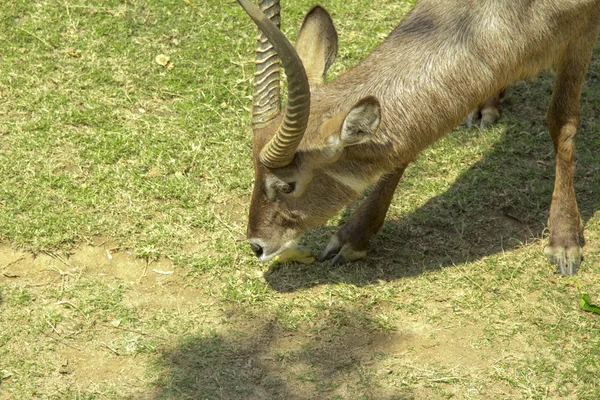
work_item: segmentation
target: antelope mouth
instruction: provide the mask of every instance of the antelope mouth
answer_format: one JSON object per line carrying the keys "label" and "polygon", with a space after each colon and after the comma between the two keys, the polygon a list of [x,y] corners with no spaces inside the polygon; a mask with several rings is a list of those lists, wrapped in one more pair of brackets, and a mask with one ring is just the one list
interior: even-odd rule
{"label": "antelope mouth", "polygon": [[298,246],[298,239],[293,239],[288,241],[278,248],[273,251],[264,240],[254,238],[248,240],[252,249],[261,262],[266,262],[276,259],[274,258],[283,259],[293,257],[294,254],[302,251],[302,248]]}

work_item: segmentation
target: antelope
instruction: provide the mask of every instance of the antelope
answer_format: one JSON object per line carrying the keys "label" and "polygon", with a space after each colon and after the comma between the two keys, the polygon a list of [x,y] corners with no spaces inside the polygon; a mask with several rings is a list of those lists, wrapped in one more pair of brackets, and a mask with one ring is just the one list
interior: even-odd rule
{"label": "antelope", "polygon": [[[451,130],[473,110],[490,100],[493,108],[507,84],[531,77],[545,69],[554,69],[556,76],[547,119],[556,157],[556,174],[548,221],[550,236],[544,252],[562,275],[574,275],[582,260],[583,231],[574,190],[574,155],[581,89],[600,27],[600,0],[452,0],[420,0],[381,44],[366,59],[331,82],[325,83],[326,74],[337,54],[337,34],[330,16],[324,8],[316,6],[307,12],[294,47],[280,30],[280,6],[278,0],[259,0],[260,9],[248,0],[237,0],[258,27],[252,113],[253,155],[255,177],[246,236],[254,253],[264,262],[296,247],[304,231],[324,223],[345,206],[354,201],[371,185],[375,184],[372,191],[331,239],[321,255],[321,261],[331,259],[332,264],[351,262],[366,256],[369,240],[382,226],[396,187],[405,169],[422,150]],[[280,71],[281,63],[288,77],[288,103],[283,113],[280,101]]]}

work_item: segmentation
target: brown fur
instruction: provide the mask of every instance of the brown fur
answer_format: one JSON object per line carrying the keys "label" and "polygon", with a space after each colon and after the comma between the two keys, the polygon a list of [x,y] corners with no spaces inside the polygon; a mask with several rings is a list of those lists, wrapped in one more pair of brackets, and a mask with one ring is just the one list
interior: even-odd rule
{"label": "brown fur", "polygon": [[[598,35],[600,16],[600,0],[517,0],[508,2],[493,0],[421,0],[384,42],[364,61],[328,85],[311,83],[311,106],[308,126],[291,165],[283,168],[268,169],[255,160],[255,185],[251,204],[248,238],[263,247],[262,259],[269,259],[282,249],[293,245],[304,230],[324,222],[344,206],[357,198],[367,185],[381,179],[375,190],[328,246],[323,256],[335,256],[336,263],[363,257],[369,237],[380,228],[396,185],[405,167],[426,147],[441,137],[481,104],[497,109],[498,96],[508,84],[537,74],[540,70],[553,68],[557,73],[553,98],[548,114],[549,127],[557,155],[557,172],[549,222],[551,237],[546,252],[563,274],[574,274],[581,260],[579,237],[580,224],[573,186],[573,164],[574,142],[579,116],[579,96],[593,47]],[[299,50],[301,59],[318,58],[304,64],[326,69],[306,71],[308,76],[322,77],[332,60],[331,39],[328,35],[326,50],[314,55]],[[279,119],[263,129],[255,131],[254,159],[277,128]],[[361,125],[360,121],[349,121],[352,116],[371,118],[367,129],[358,129],[359,141],[350,144],[348,129]],[[323,25],[322,32],[331,32],[325,17],[310,17],[316,19],[304,24],[313,27]],[[296,189],[292,194],[283,193],[276,188],[294,181]],[[320,40],[318,35],[300,33],[302,40]],[[369,97],[376,99],[355,112],[363,99]],[[300,43],[298,49],[310,48]]]}

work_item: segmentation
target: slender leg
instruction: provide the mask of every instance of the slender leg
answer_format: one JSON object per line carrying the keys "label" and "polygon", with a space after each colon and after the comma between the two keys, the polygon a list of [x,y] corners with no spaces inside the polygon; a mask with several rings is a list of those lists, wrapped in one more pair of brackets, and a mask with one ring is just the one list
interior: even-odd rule
{"label": "slender leg", "polygon": [[372,235],[379,231],[383,224],[388,209],[399,181],[407,165],[407,164],[397,168],[394,172],[382,177],[376,185],[374,189],[353,214],[348,222],[342,226],[338,232],[334,235],[321,256],[321,261],[333,257],[331,264],[339,264],[356,260],[361,258],[366,255],[369,240]]}
{"label": "slender leg", "polygon": [[580,94],[591,54],[592,42],[587,49],[579,44],[565,55],[564,62],[560,67],[555,82],[553,96],[548,112],[548,122],[556,156],[556,171],[555,182],[548,223],[550,234],[549,242],[545,249],[545,253],[551,262],[557,265],[559,272],[564,275],[575,275],[582,259],[582,249],[583,241],[582,226],[576,200],[574,186],[574,165],[575,143],[580,110]]}
{"label": "slender leg", "polygon": [[493,124],[498,120],[500,116],[499,109],[499,104],[501,100],[505,97],[505,93],[506,89],[504,88],[498,93],[492,96],[481,105],[481,117],[480,128],[483,129]]}
{"label": "slender leg", "polygon": [[467,126],[469,128],[473,127],[475,121],[480,119],[480,129],[484,129],[489,126],[494,124],[498,120],[500,115],[499,110],[499,102],[505,97],[506,89],[504,88],[498,93],[491,96],[483,103],[470,113],[466,120]]}

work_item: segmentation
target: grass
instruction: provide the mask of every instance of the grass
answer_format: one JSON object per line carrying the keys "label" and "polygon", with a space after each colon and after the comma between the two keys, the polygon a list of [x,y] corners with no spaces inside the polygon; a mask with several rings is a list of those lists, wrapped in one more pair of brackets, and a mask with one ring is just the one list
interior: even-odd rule
{"label": "grass", "polygon": [[[599,398],[600,324],[599,316],[579,311],[577,287],[557,275],[542,253],[554,175],[552,146],[544,122],[551,89],[550,74],[511,86],[499,125],[484,131],[459,128],[424,152],[403,177],[382,232],[373,239],[367,259],[347,266],[287,265],[272,270],[256,261],[243,240],[253,175],[250,153],[250,100],[255,29],[235,1],[23,1],[0,2],[0,333],[0,399],[198,399],[291,399]],[[600,230],[599,93],[600,50],[596,51],[583,93],[576,170],[576,188],[587,240],[586,259],[577,279],[597,304],[600,298]],[[367,56],[410,8],[412,2],[337,0],[326,1],[340,35],[340,53],[330,75],[334,77]],[[311,1],[284,2],[284,31],[292,39]],[[319,251],[345,215],[306,235],[305,244]],[[168,54],[174,66],[170,70],[153,61],[158,54]]]}

